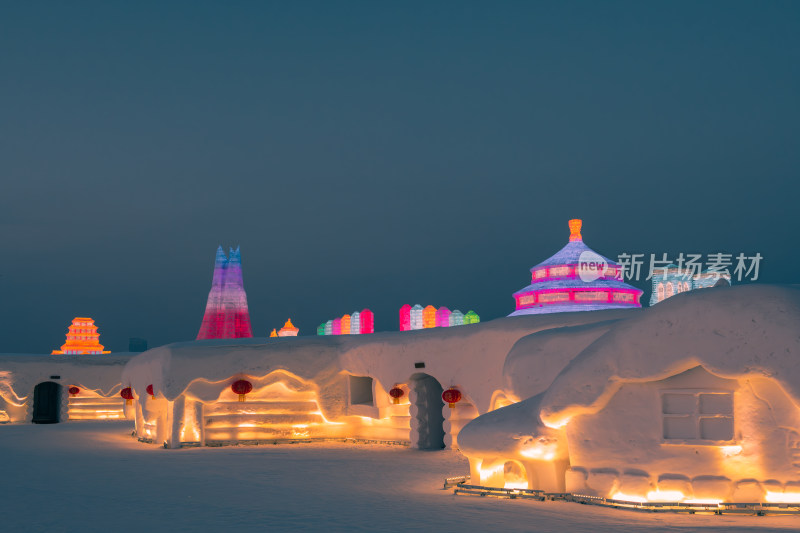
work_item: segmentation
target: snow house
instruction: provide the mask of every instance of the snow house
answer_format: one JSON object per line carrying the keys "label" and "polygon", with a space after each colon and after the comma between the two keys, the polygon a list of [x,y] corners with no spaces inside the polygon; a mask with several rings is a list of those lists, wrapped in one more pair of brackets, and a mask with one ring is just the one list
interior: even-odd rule
{"label": "snow house", "polygon": [[472,483],[493,486],[520,486],[635,502],[749,502],[800,503],[800,348],[797,326],[800,321],[800,290],[763,284],[685,292],[627,319],[539,333],[521,339],[510,353],[503,371],[509,394],[525,399],[477,418],[459,433],[460,450],[470,458]]}

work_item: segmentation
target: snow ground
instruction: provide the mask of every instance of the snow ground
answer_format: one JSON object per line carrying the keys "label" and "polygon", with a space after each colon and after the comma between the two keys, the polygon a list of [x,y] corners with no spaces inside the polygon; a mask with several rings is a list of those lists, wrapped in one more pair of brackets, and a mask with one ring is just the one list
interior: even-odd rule
{"label": "snow ground", "polygon": [[442,490],[443,478],[468,472],[467,460],[455,451],[425,452],[398,446],[332,443],[169,450],[137,442],[130,436],[131,422],[75,422],[55,425],[11,425],[0,427],[0,462],[4,489],[0,498],[0,530],[26,532],[165,531],[257,531],[535,531],[539,532],[728,531],[740,532],[800,529],[800,516],[772,517],[657,514],[599,508],[571,503],[489,499],[453,495],[451,490]]}

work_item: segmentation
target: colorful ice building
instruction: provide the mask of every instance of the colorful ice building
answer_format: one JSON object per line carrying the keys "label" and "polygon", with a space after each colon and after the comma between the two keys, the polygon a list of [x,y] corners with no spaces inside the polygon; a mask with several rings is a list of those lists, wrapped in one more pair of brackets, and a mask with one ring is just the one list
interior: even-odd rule
{"label": "colorful ice building", "polygon": [[241,266],[241,257],[239,247],[235,250],[231,249],[228,258],[220,245],[217,251],[211,289],[208,298],[205,312],[197,340],[208,339],[253,337],[252,333],[246,296],[243,286],[243,282]]}
{"label": "colorful ice building", "polygon": [[66,354],[107,354],[112,352],[104,350],[104,346],[99,343],[99,334],[93,319],[86,317],[75,317],[69,327],[65,344],[61,346],[61,350],[53,350],[51,355]]}
{"label": "colorful ice building", "polygon": [[685,268],[681,269],[678,265],[671,264],[663,267],[653,269],[652,284],[652,292],[649,305],[652,306],[674,295],[692,290],[712,287],[721,282],[730,286],[731,278],[729,274],[706,271],[693,273],[692,269]]}
{"label": "colorful ice building", "polygon": [[317,329],[317,335],[321,336],[328,335],[347,335],[370,334],[374,333],[374,313],[369,309],[364,309],[328,321],[319,325]]}
{"label": "colorful ice building", "polygon": [[480,319],[479,315],[472,310],[468,311],[466,315],[458,310],[450,311],[447,307],[443,306],[439,308],[429,305],[424,308],[418,304],[413,306],[406,304],[401,307],[399,311],[399,327],[400,331],[405,331],[423,329],[427,329],[437,327],[448,327],[479,323]]}
{"label": "colorful ice building", "polygon": [[283,327],[278,331],[277,336],[281,337],[294,336],[298,336],[299,329],[292,324],[291,319],[288,319]]}
{"label": "colorful ice building", "polygon": [[508,316],[622,308],[641,308],[640,299],[642,291],[621,281],[622,269],[619,264],[594,252],[583,242],[581,234],[582,221],[578,219],[569,220],[570,235],[569,242],[557,253],[531,269],[532,280],[530,285],[514,293],[516,310]]}

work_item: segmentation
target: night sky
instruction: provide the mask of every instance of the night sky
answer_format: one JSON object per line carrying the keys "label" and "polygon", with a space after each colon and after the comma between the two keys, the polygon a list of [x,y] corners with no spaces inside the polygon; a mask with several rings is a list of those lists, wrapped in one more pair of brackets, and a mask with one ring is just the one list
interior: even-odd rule
{"label": "night sky", "polygon": [[512,293],[530,283],[529,269],[568,242],[567,219],[582,218],[585,243],[612,259],[620,253],[761,253],[760,282],[789,283],[796,281],[800,139],[800,2],[717,2],[154,2],[0,3],[0,238],[0,352],[47,353],[61,345],[72,317],[93,316],[108,350],[126,351],[129,337],[145,337],[151,346],[195,338],[203,316],[217,245],[240,247],[254,336],[266,336],[290,316],[302,335],[313,335],[319,323],[369,306],[375,313],[377,330],[397,330],[397,308],[406,303],[475,310],[487,321],[514,311]]}

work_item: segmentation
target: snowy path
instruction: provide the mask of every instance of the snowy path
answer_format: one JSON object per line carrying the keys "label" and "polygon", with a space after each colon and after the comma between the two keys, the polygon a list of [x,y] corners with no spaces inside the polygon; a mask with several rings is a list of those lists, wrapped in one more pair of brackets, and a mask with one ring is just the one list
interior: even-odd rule
{"label": "snowy path", "polygon": [[136,442],[130,435],[130,422],[0,426],[0,467],[4,476],[0,513],[1,531],[95,532],[112,530],[131,531],[243,531],[249,526],[254,531],[319,530],[332,531],[502,531],[577,532],[616,531],[755,531],[800,529],[800,517],[690,516],[622,511],[557,502],[537,502],[458,497],[440,489],[444,477],[468,472],[466,459],[451,451],[423,452],[400,447],[375,445],[316,444],[169,450]]}

